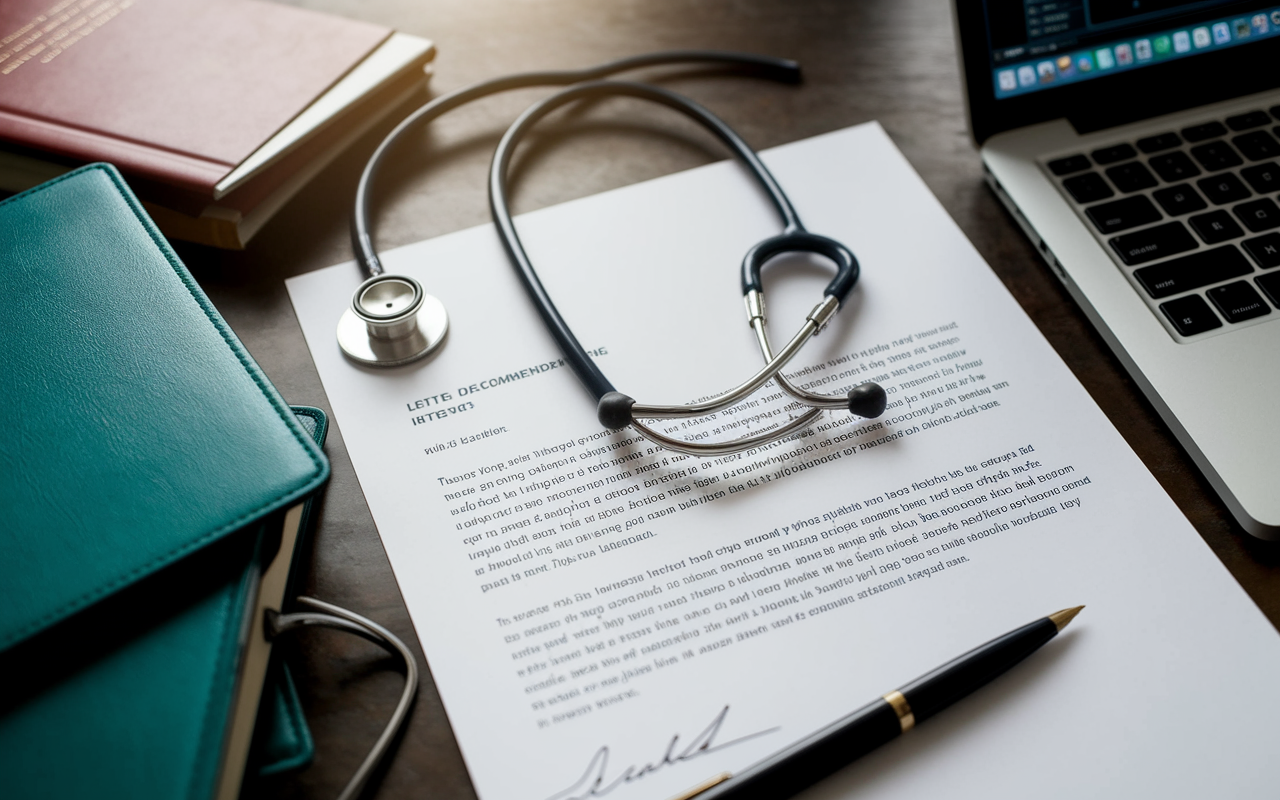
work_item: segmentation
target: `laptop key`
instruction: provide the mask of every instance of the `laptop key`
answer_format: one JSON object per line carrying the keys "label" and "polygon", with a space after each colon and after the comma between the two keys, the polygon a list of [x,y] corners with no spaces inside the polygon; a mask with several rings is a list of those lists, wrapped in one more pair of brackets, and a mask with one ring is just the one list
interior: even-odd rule
{"label": "laptop key", "polygon": [[1258,110],[1226,118],[1226,125],[1234,131],[1241,131],[1266,125],[1270,123],[1270,117],[1266,112]]}
{"label": "laptop key", "polygon": [[1134,161],[1107,168],[1106,173],[1116,187],[1123,193],[1129,193],[1156,186],[1158,182],[1145,165],[1138,161]]}
{"label": "laptop key", "polygon": [[1187,221],[1206,244],[1214,244],[1243,235],[1244,231],[1240,227],[1224,210],[1218,210],[1209,213],[1190,217]]}
{"label": "laptop key", "polygon": [[1221,327],[1222,323],[1213,312],[1203,298],[1198,295],[1192,295],[1163,303],[1159,307],[1181,335],[1190,336]]}
{"label": "laptop key", "polygon": [[1087,157],[1082,154],[1056,159],[1048,162],[1047,166],[1054,175],[1061,176],[1070,174],[1084,170],[1091,167],[1091,163]]}
{"label": "laptop key", "polygon": [[1202,210],[1207,207],[1207,202],[1188,184],[1180,184],[1175,186],[1157,190],[1151,194],[1171,217]]}
{"label": "laptop key", "polygon": [[1244,156],[1251,161],[1258,161],[1280,155],[1280,145],[1273,136],[1265,131],[1253,131],[1233,138],[1232,141]]}
{"label": "laptop key", "polygon": [[1138,195],[1092,206],[1086,209],[1086,214],[1101,233],[1113,233],[1157,221],[1161,218],[1161,214],[1146,196]]}
{"label": "laptop key", "polygon": [[1274,191],[1280,191],[1280,166],[1273,162],[1262,164],[1242,169],[1240,173],[1254,190],[1261,195]]}
{"label": "laptop key", "polygon": [[1243,163],[1242,159],[1226,141],[1215,141],[1191,148],[1191,153],[1195,158],[1207,171],[1212,172],[1237,166]]}
{"label": "laptop key", "polygon": [[1270,273],[1256,278],[1255,283],[1262,289],[1273,304],[1280,307],[1280,272],[1276,273]]}
{"label": "laptop key", "polygon": [[1182,130],[1182,136],[1189,142],[1197,142],[1225,135],[1228,131],[1221,123],[1215,121],[1189,127]]}
{"label": "laptop key", "polygon": [[1175,133],[1171,132],[1154,136],[1142,138],[1137,141],[1137,147],[1144,153],[1149,154],[1179,146],[1182,142],[1181,138]]}
{"label": "laptop key", "polygon": [[1233,211],[1243,224],[1252,232],[1259,232],[1280,227],[1280,210],[1273,201],[1267,198],[1263,198],[1235,206]]}
{"label": "laptop key", "polygon": [[1171,153],[1155,156],[1149,159],[1150,166],[1167,182],[1172,183],[1198,176],[1202,172],[1185,153],[1178,151]]}
{"label": "laptop key", "polygon": [[1144,263],[1178,253],[1197,248],[1198,244],[1182,223],[1176,221],[1112,238],[1109,242],[1125,264],[1132,266]]}
{"label": "laptop key", "polygon": [[1095,150],[1091,154],[1094,160],[1097,164],[1102,165],[1113,163],[1136,157],[1137,153],[1132,146],[1126,143],[1120,144]]}
{"label": "laptop key", "polygon": [[1078,203],[1085,204],[1112,197],[1114,193],[1112,189],[1100,175],[1094,172],[1090,172],[1068,178],[1063,181],[1063,186]]}
{"label": "laptop key", "polygon": [[1244,240],[1242,244],[1244,248],[1259,266],[1264,269],[1280,266],[1280,233],[1272,233],[1263,236]]}
{"label": "laptop key", "polygon": [[1248,274],[1254,270],[1245,257],[1233,245],[1226,245],[1139,269],[1134,272],[1135,277],[1152,298],[1162,298]]}
{"label": "laptop key", "polygon": [[1219,205],[1247,198],[1251,194],[1241,181],[1233,173],[1225,173],[1199,180],[1197,184],[1211,202]]}
{"label": "laptop key", "polygon": [[1209,289],[1206,293],[1228,322],[1236,323],[1262,316],[1270,313],[1270,308],[1254,288],[1246,281],[1238,281],[1227,285]]}

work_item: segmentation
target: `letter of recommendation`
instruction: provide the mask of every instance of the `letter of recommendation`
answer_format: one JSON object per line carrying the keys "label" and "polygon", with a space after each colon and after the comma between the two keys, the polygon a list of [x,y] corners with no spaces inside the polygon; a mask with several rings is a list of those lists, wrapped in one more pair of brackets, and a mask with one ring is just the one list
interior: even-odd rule
{"label": "letter of recommendation", "polygon": [[[868,379],[885,386],[891,405],[877,421],[831,411],[801,435],[739,455],[699,460],[657,449],[628,430],[602,431],[591,399],[565,365],[487,225],[384,253],[387,270],[416,276],[451,312],[449,339],[434,359],[389,371],[364,368],[343,360],[333,331],[361,275],[350,263],[290,279],[287,287],[478,793],[483,799],[668,798],[722,772],[735,772],[993,636],[1067,606],[1089,606],[1071,630],[1002,679],[818,788],[827,795],[856,788],[858,797],[1248,797],[1275,792],[1274,717],[1280,710],[1280,638],[1200,539],[1004,289],[879,127],[869,123],[763,153],[809,229],[849,245],[862,265],[862,279],[841,312],[788,369],[798,385],[837,395]],[[557,306],[618,389],[646,403],[687,402],[739,384],[761,363],[742,306],[737,268],[746,250],[781,227],[759,190],[735,163],[724,162],[523,215],[518,228]],[[825,264],[786,256],[765,271],[774,339],[789,338],[830,278]],[[737,437],[787,420],[796,408],[771,382],[750,400],[702,420],[657,423],[675,436],[708,441]]]}

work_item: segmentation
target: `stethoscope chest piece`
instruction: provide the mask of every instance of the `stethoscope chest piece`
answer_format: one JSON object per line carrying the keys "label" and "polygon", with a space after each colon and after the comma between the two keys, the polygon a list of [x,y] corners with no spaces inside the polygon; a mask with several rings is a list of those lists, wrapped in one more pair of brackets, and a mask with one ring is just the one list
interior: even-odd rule
{"label": "stethoscope chest piece", "polygon": [[354,293],[351,305],[343,314],[336,329],[340,347],[346,356],[358,362],[378,366],[393,366],[410,363],[435,351],[443,342],[448,330],[448,315],[439,300],[425,293],[417,280],[406,276],[381,274],[364,281]]}

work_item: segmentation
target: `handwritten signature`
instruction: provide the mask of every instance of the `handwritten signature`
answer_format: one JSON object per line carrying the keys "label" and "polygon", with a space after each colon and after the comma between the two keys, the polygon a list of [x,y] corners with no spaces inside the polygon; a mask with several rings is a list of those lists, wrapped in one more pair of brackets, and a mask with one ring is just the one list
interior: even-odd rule
{"label": "handwritten signature", "polygon": [[610,748],[606,745],[600,747],[593,756],[582,776],[569,787],[551,796],[548,800],[579,800],[606,795],[621,786],[638,780],[665,767],[688,761],[779,730],[775,727],[722,742],[716,741],[731,707],[726,704],[706,728],[681,749],[681,734],[674,734],[660,759],[640,766],[630,765],[610,780],[609,769]]}

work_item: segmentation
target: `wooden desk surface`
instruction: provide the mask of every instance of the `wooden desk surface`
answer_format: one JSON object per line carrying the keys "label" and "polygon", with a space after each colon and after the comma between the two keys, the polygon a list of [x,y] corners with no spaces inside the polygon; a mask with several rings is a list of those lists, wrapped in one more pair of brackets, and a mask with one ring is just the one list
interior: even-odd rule
{"label": "wooden desk surface", "polygon": [[[1049,341],[1229,570],[1275,624],[1280,624],[1280,549],[1249,538],[1234,522],[1162,422],[981,180],[980,160],[969,139],[947,0],[356,0],[296,0],[296,4],[381,23],[435,40],[439,49],[431,92],[437,94],[483,78],[537,68],[575,67],[651,50],[689,47],[746,50],[800,59],[807,78],[802,86],[779,86],[748,78],[687,73],[663,81],[711,107],[760,149],[871,120],[879,121]],[[241,254],[181,246],[180,253],[219,309],[288,401],[327,407],[328,402],[286,294],[284,278],[349,260],[348,211],[359,170],[390,123],[365,138],[303,190]],[[621,103],[608,103],[576,120],[571,134],[559,134],[551,124],[521,158],[515,209],[528,210],[725,158],[715,143],[667,113]],[[297,646],[296,674],[317,746],[316,762],[300,773],[250,783],[248,797],[333,798],[375,738],[399,693],[401,677],[374,646],[320,631],[307,633]],[[383,184],[376,231],[381,248],[401,245],[489,221],[484,183],[490,152],[506,126],[537,92],[486,101],[448,116],[406,149],[396,175]],[[332,428],[327,450],[334,466],[309,564],[308,592],[379,620],[421,652],[346,452],[340,428]],[[475,796],[428,672],[406,735],[374,796],[464,798]]]}

